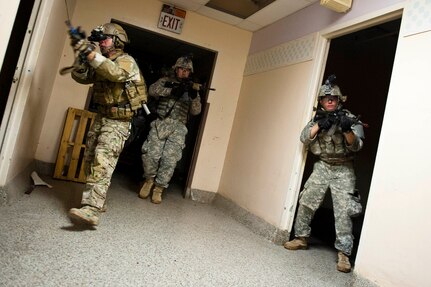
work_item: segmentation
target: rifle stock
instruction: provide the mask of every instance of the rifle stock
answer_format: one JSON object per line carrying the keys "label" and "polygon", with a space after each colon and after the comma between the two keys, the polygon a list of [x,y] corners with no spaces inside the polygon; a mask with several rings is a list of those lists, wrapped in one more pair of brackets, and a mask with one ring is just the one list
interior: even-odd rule
{"label": "rifle stock", "polygon": [[[76,28],[72,26],[70,20],[66,20],[65,23],[68,28],[68,33],[72,42],[78,42],[81,40],[86,39],[86,34],[83,30],[82,32],[79,25],[77,28]],[[77,68],[83,63],[87,60],[87,59],[80,54],[77,55],[75,55],[75,59],[72,65],[60,69],[59,72],[60,75],[64,75],[70,73]]]}

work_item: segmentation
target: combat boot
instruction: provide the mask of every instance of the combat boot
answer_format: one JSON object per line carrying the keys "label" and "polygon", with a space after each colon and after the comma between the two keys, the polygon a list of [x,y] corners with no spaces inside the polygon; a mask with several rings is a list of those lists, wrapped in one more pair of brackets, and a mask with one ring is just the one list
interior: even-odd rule
{"label": "combat boot", "polygon": [[339,250],[338,255],[337,270],[341,272],[348,273],[351,271],[351,265],[349,261],[349,257],[342,252],[340,251]]}
{"label": "combat boot", "polygon": [[164,190],[164,188],[160,186],[156,185],[155,186],[153,190],[152,199],[151,197],[151,202],[156,204],[160,204],[162,200],[162,194]]}
{"label": "combat boot", "polygon": [[298,237],[290,241],[284,243],[284,248],[291,250],[307,249],[308,248],[307,239],[304,237]]}
{"label": "combat boot", "polygon": [[80,208],[73,208],[69,210],[69,216],[71,219],[81,223],[95,226],[99,224],[99,220],[100,212],[97,208],[90,206],[87,205]]}
{"label": "combat boot", "polygon": [[149,195],[154,184],[154,178],[152,177],[148,178],[147,178],[144,183],[140,190],[139,195],[140,198],[146,199]]}

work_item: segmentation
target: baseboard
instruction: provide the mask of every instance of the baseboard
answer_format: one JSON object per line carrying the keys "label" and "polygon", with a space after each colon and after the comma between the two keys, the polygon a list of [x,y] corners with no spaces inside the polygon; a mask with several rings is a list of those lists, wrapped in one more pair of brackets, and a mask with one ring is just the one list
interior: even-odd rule
{"label": "baseboard", "polygon": [[198,202],[208,204],[212,203],[216,194],[217,193],[211,192],[195,189],[191,189],[190,192],[190,196],[192,200]]}
{"label": "baseboard", "polygon": [[11,180],[4,186],[0,188],[0,205],[12,204],[15,201],[24,195],[26,191],[30,189],[33,183],[31,176],[31,172],[36,171],[39,175],[46,176],[52,176],[55,167],[55,163],[47,163],[36,160],[35,160],[27,166],[27,167]]}
{"label": "baseboard", "polygon": [[35,171],[40,175],[47,176],[53,176],[55,169],[55,163],[49,163],[37,160],[34,160],[35,167]]}
{"label": "baseboard", "polygon": [[0,206],[2,206],[6,205],[8,196],[7,195],[7,189],[4,187],[0,187]]}
{"label": "baseboard", "polygon": [[[190,194],[191,197],[194,201],[207,204],[211,204],[219,209],[223,210],[227,214],[250,229],[255,233],[260,235],[276,244],[283,244],[289,237],[289,231],[279,229],[239,206],[230,200],[216,193],[195,189],[191,189]],[[48,163],[36,160],[27,167],[27,168],[12,180],[4,187],[0,188],[0,205],[10,202],[19,197],[24,195],[24,192],[30,188],[32,183],[30,175],[32,171],[36,171],[40,176],[52,176],[55,167],[55,163]]]}
{"label": "baseboard", "polygon": [[35,170],[35,162],[30,163],[25,169],[11,180],[3,187],[0,190],[2,200],[1,204],[10,204],[18,199],[24,195],[26,191],[30,189],[32,184],[31,176],[31,172]]}
{"label": "baseboard", "polygon": [[355,272],[353,272],[353,276],[352,276],[350,281],[348,284],[348,286],[355,287],[378,287],[379,285],[368,280],[369,279],[364,278]]}
{"label": "baseboard", "polygon": [[261,218],[251,213],[230,200],[226,198],[219,194],[215,194],[211,204],[219,209],[223,210],[224,212],[239,222],[244,225],[255,233],[278,245],[282,245],[286,241],[288,240],[290,235],[288,231],[277,228],[271,224],[267,222]]}

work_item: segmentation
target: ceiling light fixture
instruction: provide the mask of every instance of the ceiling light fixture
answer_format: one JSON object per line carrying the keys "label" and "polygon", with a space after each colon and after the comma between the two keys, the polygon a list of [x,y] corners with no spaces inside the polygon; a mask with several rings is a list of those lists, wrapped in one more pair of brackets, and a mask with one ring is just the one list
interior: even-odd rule
{"label": "ceiling light fixture", "polygon": [[254,14],[258,11],[275,1],[276,0],[233,0],[235,1],[229,0],[211,0],[205,4],[205,6],[240,18],[245,19]]}
{"label": "ceiling light fixture", "polygon": [[332,10],[340,13],[344,13],[350,10],[352,4],[352,0],[321,0],[320,3],[320,5]]}

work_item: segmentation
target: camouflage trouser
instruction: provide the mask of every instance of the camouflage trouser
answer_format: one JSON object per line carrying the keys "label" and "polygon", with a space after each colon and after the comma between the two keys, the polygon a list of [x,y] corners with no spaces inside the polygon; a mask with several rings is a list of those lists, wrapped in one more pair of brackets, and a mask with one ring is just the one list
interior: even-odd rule
{"label": "camouflage trouser", "polygon": [[148,136],[142,147],[142,158],[145,178],[155,177],[155,184],[167,188],[172,176],[177,163],[182,158],[182,151],[185,146],[185,139],[187,132],[187,128],[182,122],[168,118],[163,120],[159,119],[156,120],[151,123],[151,128]]}
{"label": "camouflage trouser", "polygon": [[352,164],[348,163],[336,165],[331,165],[322,161],[319,161],[314,164],[313,172],[305,184],[304,189],[300,194],[299,208],[295,222],[295,237],[309,237],[311,231],[310,224],[316,211],[322,203],[326,192],[329,186],[331,192],[335,222],[336,235],[335,248],[350,256],[353,245],[352,224],[349,208],[355,185],[355,176]]}
{"label": "camouflage trouser", "polygon": [[123,121],[105,118],[98,115],[95,120],[90,130],[87,134],[86,148],[85,155],[87,180],[82,199],[82,204],[93,206],[99,209],[103,207],[106,198],[106,194],[110,184],[112,175],[125,142],[129,135],[130,125],[130,121]]}

